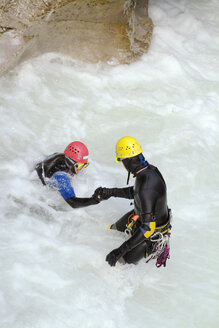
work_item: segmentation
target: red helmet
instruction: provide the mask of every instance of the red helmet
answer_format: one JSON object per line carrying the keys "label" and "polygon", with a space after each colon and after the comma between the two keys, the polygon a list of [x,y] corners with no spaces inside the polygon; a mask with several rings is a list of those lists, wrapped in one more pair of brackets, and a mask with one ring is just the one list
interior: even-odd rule
{"label": "red helmet", "polygon": [[65,155],[76,162],[81,163],[88,163],[88,157],[89,153],[87,147],[83,143],[78,141],[74,141],[67,146],[64,152]]}

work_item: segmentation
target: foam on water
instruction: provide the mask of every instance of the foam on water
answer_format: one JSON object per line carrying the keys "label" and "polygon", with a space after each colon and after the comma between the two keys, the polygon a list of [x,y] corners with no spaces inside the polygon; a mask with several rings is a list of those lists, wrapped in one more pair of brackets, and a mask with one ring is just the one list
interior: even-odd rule
{"label": "foam on water", "polygon": [[[80,327],[133,328],[149,325],[156,327],[217,327],[219,323],[217,315],[218,301],[218,240],[218,192],[218,103],[218,5],[216,1],[150,1],[150,13],[155,25],[152,43],[149,53],[130,66],[92,65],[81,63],[57,54],[47,54],[23,64],[0,80],[1,159],[0,164],[1,189],[0,252],[0,315],[2,328],[45,328]],[[109,231],[105,228],[130,209],[128,200],[111,199],[96,206],[75,210],[71,209],[55,191],[41,185],[32,169],[35,163],[46,155],[63,149],[71,140],[82,140],[89,148],[91,165],[73,180],[77,196],[90,196],[97,186],[125,186],[126,174],[123,168],[114,162],[114,149],[116,141],[123,135],[133,135],[138,139],[149,162],[159,167],[167,182],[169,205],[173,209],[174,219],[171,240],[171,257],[165,269],[157,269],[152,261],[146,265],[143,261],[136,265],[109,267],[105,261],[106,254],[125,240],[123,235],[114,231]]]}

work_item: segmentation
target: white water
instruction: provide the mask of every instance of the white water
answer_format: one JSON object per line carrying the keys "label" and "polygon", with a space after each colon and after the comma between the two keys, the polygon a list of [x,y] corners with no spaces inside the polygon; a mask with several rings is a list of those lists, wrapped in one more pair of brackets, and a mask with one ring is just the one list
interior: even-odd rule
{"label": "white water", "polygon": [[[218,313],[218,158],[219,124],[218,107],[219,103],[218,84],[219,9],[217,0],[205,1],[156,1],[150,1],[150,14],[155,25],[152,43],[149,53],[130,66],[87,65],[57,54],[48,54],[25,63],[0,79],[1,139],[0,164],[1,191],[0,248],[0,328],[7,328],[117,328],[164,327],[215,328],[219,326]],[[126,185],[126,173],[122,167],[114,162],[114,151],[116,140],[125,135],[132,135],[138,139],[149,162],[159,167],[167,182],[169,203],[174,215],[171,243],[171,257],[166,268],[157,269],[154,262],[112,267],[105,262],[105,255],[124,241],[123,234],[105,229],[130,208],[128,200],[111,199],[96,206],[75,210],[70,208],[55,191],[43,187],[32,170],[35,163],[46,155],[63,149],[71,141],[77,139],[86,143],[90,151],[90,166],[73,180],[77,196],[90,196],[95,188],[100,185],[109,187]]]}

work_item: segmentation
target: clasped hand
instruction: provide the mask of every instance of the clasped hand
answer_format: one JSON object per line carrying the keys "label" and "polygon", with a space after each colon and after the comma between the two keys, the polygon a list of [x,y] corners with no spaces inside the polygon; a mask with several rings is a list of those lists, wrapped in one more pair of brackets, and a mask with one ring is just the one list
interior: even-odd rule
{"label": "clasped hand", "polygon": [[100,201],[109,199],[112,195],[112,190],[111,188],[99,187],[94,191],[94,193],[92,197]]}

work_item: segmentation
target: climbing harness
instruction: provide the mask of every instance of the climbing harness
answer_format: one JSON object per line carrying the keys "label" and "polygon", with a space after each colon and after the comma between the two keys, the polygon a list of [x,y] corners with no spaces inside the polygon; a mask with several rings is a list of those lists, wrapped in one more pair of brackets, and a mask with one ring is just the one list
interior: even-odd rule
{"label": "climbing harness", "polygon": [[[171,233],[170,232],[171,228],[172,214],[170,209],[168,210],[169,214],[169,218],[167,223],[161,226],[156,227],[153,234],[147,238],[145,239],[151,242],[153,244],[151,254],[146,253],[146,263],[153,259],[156,259],[156,267],[166,266],[166,262],[168,258],[170,258],[169,254],[170,250],[170,245],[169,241]],[[139,215],[134,215],[134,211],[129,217],[128,219],[128,223],[126,226],[125,233],[128,235],[132,235],[138,223]]]}
{"label": "climbing harness", "polygon": [[[133,233],[133,229],[134,231],[136,227],[137,229],[137,225],[138,221],[139,223],[140,226],[140,222],[137,220],[139,219],[139,215],[134,215],[134,211],[128,218],[128,222],[126,226],[125,233],[128,235],[132,235]],[[149,239],[146,234],[145,238],[150,240],[150,238],[154,238],[159,232],[162,236],[163,235],[168,232],[171,228],[171,226],[170,222],[172,217],[171,218],[171,213],[169,210],[169,219],[167,223],[162,226],[156,227],[155,226],[154,232]],[[153,221],[150,223],[154,223]]]}

